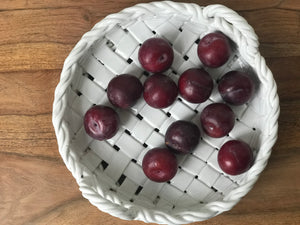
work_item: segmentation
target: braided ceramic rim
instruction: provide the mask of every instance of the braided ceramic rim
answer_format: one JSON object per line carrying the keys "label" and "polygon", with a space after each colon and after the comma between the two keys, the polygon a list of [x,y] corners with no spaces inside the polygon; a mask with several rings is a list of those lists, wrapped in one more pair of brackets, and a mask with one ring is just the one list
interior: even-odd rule
{"label": "braided ceramic rim", "polygon": [[[141,220],[145,222],[151,222],[167,224],[184,224],[197,221],[202,221],[210,218],[230,209],[244,196],[249,192],[265,167],[270,156],[272,147],[277,139],[279,108],[279,101],[277,93],[277,88],[272,74],[258,50],[258,42],[257,37],[252,27],[248,24],[246,20],[240,16],[234,11],[222,5],[210,5],[205,7],[201,7],[195,4],[183,3],[176,3],[168,1],[141,4],[125,9],[118,13],[109,15],[100,22],[95,25],[92,30],[86,33],[73,49],[65,61],[61,75],[61,79],[55,91],[55,97],[53,105],[53,123],[58,142],[59,151],[65,164],[75,178],[84,197],[101,210],[119,218],[129,220]],[[63,118],[67,105],[66,91],[71,82],[78,67],[77,63],[96,40],[115,25],[129,19],[133,20],[138,18],[142,15],[151,14],[158,9],[163,9],[170,12],[180,14],[184,11],[192,16],[191,20],[195,21],[200,20],[209,20],[213,18],[214,27],[218,27],[226,34],[233,35],[240,49],[241,54],[256,71],[262,83],[269,87],[266,91],[266,101],[271,110],[268,123],[267,135],[260,147],[255,164],[249,171],[248,179],[240,186],[232,191],[221,201],[214,201],[198,207],[189,208],[184,211],[174,210],[171,215],[165,212],[153,209],[148,209],[129,202],[122,202],[117,195],[111,192],[105,192],[105,181],[100,183],[90,171],[78,163],[79,159],[77,155],[71,152],[69,148],[70,138],[68,128]],[[80,176],[84,174],[84,179]]]}

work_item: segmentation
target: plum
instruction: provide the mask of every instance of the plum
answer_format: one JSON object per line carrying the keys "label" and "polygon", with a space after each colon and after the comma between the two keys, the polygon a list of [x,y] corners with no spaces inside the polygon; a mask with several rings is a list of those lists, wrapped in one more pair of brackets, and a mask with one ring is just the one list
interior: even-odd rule
{"label": "plum", "polygon": [[255,86],[253,81],[254,80],[250,79],[249,75],[243,72],[239,71],[231,71],[222,76],[218,84],[218,90],[220,94],[224,101],[232,105],[241,105],[245,103],[250,100],[253,95]]}
{"label": "plum", "polygon": [[227,105],[223,103],[212,103],[204,108],[202,112],[201,111],[200,119],[202,127],[205,133],[210,136],[215,138],[219,138],[225,136],[233,129],[235,122],[235,116],[231,108]]}
{"label": "plum", "polygon": [[172,64],[174,57],[174,53],[172,48],[170,44],[165,40],[161,38],[155,37],[156,38],[151,38],[146,40],[141,46],[138,53],[138,58],[140,63],[144,69],[150,72],[154,73],[158,73],[163,72],[170,68]]}
{"label": "plum", "polygon": [[142,167],[145,174],[150,180],[157,182],[165,182],[171,180],[176,174],[178,166],[177,160],[175,155],[167,148],[162,147],[158,147],[150,150],[146,153],[143,159],[142,163]]}
{"label": "plum", "polygon": [[116,111],[112,108],[108,106],[100,105],[96,105],[92,107],[85,113],[84,120],[84,127],[87,134],[93,138],[101,141],[112,138],[117,132],[119,128],[120,119]]}
{"label": "plum", "polygon": [[193,68],[186,70],[180,77],[178,83],[179,92],[183,98],[189,102],[194,103],[201,103],[207,100],[212,92],[213,88],[213,81],[210,75],[204,69],[200,68]]}
{"label": "plum", "polygon": [[145,100],[151,107],[158,108],[165,108],[169,106],[175,101],[177,96],[178,96],[178,89],[176,83],[169,77],[163,74],[159,73],[157,73],[147,78],[145,82],[144,83],[144,89],[143,96]]}
{"label": "plum", "polygon": [[253,153],[249,145],[246,143],[242,141],[236,140],[231,140],[222,145],[222,146],[219,151],[217,160],[220,167],[224,172],[230,175],[237,175],[241,174],[245,172],[252,166],[254,158]]}
{"label": "plum", "polygon": [[165,135],[165,142],[166,146],[178,153],[183,153],[185,154],[190,152],[196,147],[199,142],[200,136],[200,131],[198,127],[198,126],[191,122],[183,120],[178,120],[174,122],[168,127],[168,128]]}
{"label": "plum", "polygon": [[214,32],[206,35],[199,42],[197,50],[198,56],[200,60],[205,66],[213,68],[216,68],[221,66],[227,62],[231,54],[231,48],[229,40],[227,36],[220,32]]}
{"label": "plum", "polygon": [[140,80],[136,77],[132,75],[128,74],[122,74],[115,77],[109,82],[107,90],[107,95],[109,100],[114,106],[125,109],[132,107],[137,101],[141,96],[143,91],[143,86]]}

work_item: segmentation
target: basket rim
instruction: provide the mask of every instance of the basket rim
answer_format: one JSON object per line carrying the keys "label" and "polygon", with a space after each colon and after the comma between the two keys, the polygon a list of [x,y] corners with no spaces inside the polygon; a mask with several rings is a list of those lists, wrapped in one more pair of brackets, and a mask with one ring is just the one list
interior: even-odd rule
{"label": "basket rim", "polygon": [[[192,222],[205,220],[229,210],[238,203],[240,199],[250,191],[266,165],[271,153],[271,149],[275,143],[277,138],[279,110],[279,99],[277,93],[277,88],[272,73],[266,64],[258,49],[258,39],[253,29],[247,22],[247,21],[231,9],[219,4],[210,5],[203,7],[193,3],[181,3],[169,1],[164,1],[160,2],[141,3],[125,9],[117,13],[109,15],[95,25],[89,32],[85,33],[66,59],[61,74],[60,80],[55,90],[52,119],[53,124],[58,143],[58,148],[64,162],[76,180],[78,184],[83,196],[88,199],[91,203],[101,210],[119,218],[129,220],[140,220],[147,222],[174,224],[183,224]],[[251,168],[251,179],[248,179],[244,184],[230,192],[227,196],[225,200],[212,202],[208,203],[201,207],[202,212],[196,208],[183,211],[175,211],[171,214],[158,210],[150,209],[127,202],[123,202],[118,198],[117,194],[107,193],[97,185],[99,182],[94,174],[82,165],[78,166],[78,156],[70,151],[69,145],[70,141],[70,137],[66,123],[63,118],[67,106],[66,91],[72,80],[78,66],[77,63],[87,49],[105,32],[124,19],[129,20],[135,19],[142,15],[152,15],[155,11],[164,9],[179,14],[184,11],[191,15],[193,19],[208,19],[213,18],[224,31],[230,32],[234,29],[241,33],[233,35],[240,35],[239,41],[243,43],[242,54],[249,56],[249,64],[263,74],[262,81],[268,84],[269,104],[272,109],[269,117],[270,123],[267,136],[261,147],[259,159],[255,166]],[[82,174],[87,174],[88,176],[81,177]]]}

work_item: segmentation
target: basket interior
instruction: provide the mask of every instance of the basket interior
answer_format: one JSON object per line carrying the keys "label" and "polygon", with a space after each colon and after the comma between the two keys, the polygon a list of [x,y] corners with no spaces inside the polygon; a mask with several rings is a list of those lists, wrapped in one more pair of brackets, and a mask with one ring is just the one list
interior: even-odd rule
{"label": "basket interior", "polygon": [[262,85],[259,85],[254,99],[248,104],[232,108],[236,116],[235,126],[228,136],[221,138],[210,138],[201,131],[201,139],[198,146],[190,155],[178,155],[179,168],[176,175],[170,182],[162,183],[154,183],[144,176],[141,165],[144,154],[151,148],[164,145],[164,134],[169,125],[176,120],[181,119],[193,121],[201,129],[199,118],[202,109],[207,105],[213,102],[222,102],[221,98],[216,88],[216,81],[228,71],[237,69],[246,71],[255,75],[255,71],[248,65],[240,54],[238,46],[234,46],[234,52],[228,62],[222,67],[215,69],[204,68],[210,73],[215,82],[214,91],[208,100],[201,104],[191,104],[180,97],[169,107],[161,110],[152,108],[146,104],[142,97],[130,110],[117,110],[121,120],[121,128],[114,137],[106,141],[97,141],[90,138],[85,132],[83,126],[83,118],[86,111],[94,104],[101,104],[110,105],[106,95],[106,89],[109,81],[115,76],[119,74],[129,73],[136,76],[143,82],[150,74],[142,69],[138,61],[138,50],[142,42],[153,36],[163,37],[171,43],[174,51],[174,61],[172,67],[164,73],[171,77],[176,83],[181,73],[191,67],[202,67],[201,63],[197,56],[197,44],[204,35],[216,29],[200,23],[191,22],[188,16],[160,14],[159,18],[155,15],[116,25],[97,40],[78,63],[72,83],[67,91],[68,104],[64,119],[68,124],[71,138],[70,151],[80,157],[79,163],[84,166],[100,180],[105,180],[106,191],[114,193],[123,201],[147,207],[166,211],[194,206],[217,200],[222,200],[232,190],[241,185],[247,177],[247,172],[238,176],[229,176],[221,171],[217,162],[217,153],[222,144],[231,139],[238,139],[247,142],[256,154],[260,146],[265,116],[263,97],[260,90]]}

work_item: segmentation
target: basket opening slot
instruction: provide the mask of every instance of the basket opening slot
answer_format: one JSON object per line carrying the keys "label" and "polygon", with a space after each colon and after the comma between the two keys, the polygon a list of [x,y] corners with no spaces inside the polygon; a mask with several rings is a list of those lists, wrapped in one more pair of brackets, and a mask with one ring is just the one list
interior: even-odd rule
{"label": "basket opening slot", "polygon": [[103,170],[105,170],[109,164],[105,161],[103,159],[100,164],[102,166]]}
{"label": "basket opening slot", "polygon": [[117,179],[116,185],[121,186],[124,181],[126,178],[126,177],[123,173],[118,180]]}
{"label": "basket opening slot", "polygon": [[139,114],[136,115],[136,116],[139,120],[143,120],[143,116],[142,116]]}
{"label": "basket opening slot", "polygon": [[138,195],[140,193],[143,188],[142,186],[138,186],[137,190],[135,191],[135,195]]}

